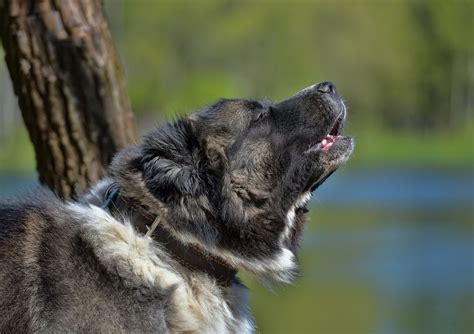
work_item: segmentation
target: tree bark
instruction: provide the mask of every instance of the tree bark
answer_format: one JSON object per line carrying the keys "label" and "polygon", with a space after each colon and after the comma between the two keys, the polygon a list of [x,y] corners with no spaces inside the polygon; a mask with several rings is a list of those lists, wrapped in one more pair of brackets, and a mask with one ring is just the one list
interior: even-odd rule
{"label": "tree bark", "polygon": [[34,146],[40,182],[46,185],[65,198],[71,198],[85,190],[90,183],[96,181],[105,175],[107,166],[116,151],[136,140],[135,122],[126,91],[122,71],[100,0],[0,0],[0,32],[5,52],[5,58],[19,103],[23,118]]}

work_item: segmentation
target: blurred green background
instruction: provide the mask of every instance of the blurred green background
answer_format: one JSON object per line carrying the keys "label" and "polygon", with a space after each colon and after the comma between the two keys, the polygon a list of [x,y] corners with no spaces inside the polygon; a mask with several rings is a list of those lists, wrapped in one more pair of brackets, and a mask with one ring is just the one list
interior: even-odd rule
{"label": "blurred green background", "polygon": [[[280,100],[311,84],[326,80],[335,82],[349,109],[347,132],[357,137],[356,150],[348,166],[329,180],[316,195],[301,254],[302,276],[293,286],[276,286],[272,293],[250,280],[252,307],[260,333],[472,333],[474,329],[473,227],[474,211],[474,1],[449,0],[417,1],[400,0],[344,1],[199,1],[106,0],[106,6],[114,38],[125,68],[129,92],[141,133],[176,114],[188,113],[221,97],[250,97]],[[0,63],[0,196],[20,193],[35,183],[33,151],[22,123],[4,63]]]}

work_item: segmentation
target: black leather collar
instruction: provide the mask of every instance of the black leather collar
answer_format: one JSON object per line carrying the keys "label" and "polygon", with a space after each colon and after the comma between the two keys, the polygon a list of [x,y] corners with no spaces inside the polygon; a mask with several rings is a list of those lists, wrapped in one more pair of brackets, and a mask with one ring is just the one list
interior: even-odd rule
{"label": "black leather collar", "polygon": [[[184,244],[173,236],[162,224],[158,224],[151,237],[163,246],[173,258],[188,270],[202,272],[215,279],[220,284],[224,286],[228,286],[235,282],[237,270],[219,258],[209,253],[199,246],[195,244]],[[102,208],[109,211],[113,216],[126,216],[131,218],[131,221],[137,231],[146,234],[157,217],[148,214],[146,209],[141,206],[134,199],[121,196],[119,186],[114,184],[108,188],[105,194],[105,199]]]}

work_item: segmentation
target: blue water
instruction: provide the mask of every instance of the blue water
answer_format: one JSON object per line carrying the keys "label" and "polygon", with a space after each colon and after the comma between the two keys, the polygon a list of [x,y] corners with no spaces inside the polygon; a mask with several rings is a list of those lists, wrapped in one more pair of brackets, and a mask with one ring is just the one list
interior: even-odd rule
{"label": "blue water", "polygon": [[[470,207],[474,206],[474,171],[454,171],[411,169],[385,169],[357,170],[344,170],[338,171],[319,188],[315,195],[315,200],[324,204],[346,206],[364,206],[382,208],[393,207],[442,209],[463,206]],[[37,187],[36,175],[0,175],[0,197],[20,194]]]}
{"label": "blue water", "polygon": [[445,171],[441,170],[401,169],[375,169],[359,171],[342,170],[338,171],[317,190],[316,197],[324,203],[332,204],[337,203],[344,206],[364,206],[382,208],[398,207],[403,208],[417,208],[444,209],[454,206],[474,206],[474,171]]}
{"label": "blue water", "polygon": [[11,174],[0,174],[0,198],[3,198],[17,196],[27,193],[37,188],[39,184],[37,180],[37,176],[34,174],[29,174],[25,175],[21,174],[17,175]]}

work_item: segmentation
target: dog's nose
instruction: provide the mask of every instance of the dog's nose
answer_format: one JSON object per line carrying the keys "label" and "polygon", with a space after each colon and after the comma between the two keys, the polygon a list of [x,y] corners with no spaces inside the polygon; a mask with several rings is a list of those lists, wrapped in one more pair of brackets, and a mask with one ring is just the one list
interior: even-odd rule
{"label": "dog's nose", "polygon": [[336,94],[336,87],[334,83],[327,81],[323,82],[322,82],[316,85],[316,90],[321,93],[331,93]]}

